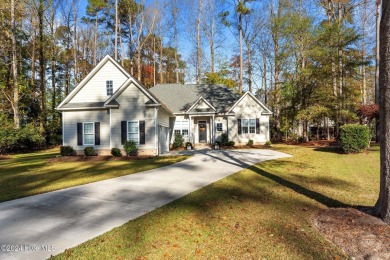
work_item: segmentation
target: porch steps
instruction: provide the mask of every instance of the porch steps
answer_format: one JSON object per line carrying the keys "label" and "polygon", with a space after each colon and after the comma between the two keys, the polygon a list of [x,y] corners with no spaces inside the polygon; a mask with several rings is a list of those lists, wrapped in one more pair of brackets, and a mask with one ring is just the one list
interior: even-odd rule
{"label": "porch steps", "polygon": [[212,149],[211,145],[206,143],[198,143],[194,145],[194,149],[197,150],[208,149]]}

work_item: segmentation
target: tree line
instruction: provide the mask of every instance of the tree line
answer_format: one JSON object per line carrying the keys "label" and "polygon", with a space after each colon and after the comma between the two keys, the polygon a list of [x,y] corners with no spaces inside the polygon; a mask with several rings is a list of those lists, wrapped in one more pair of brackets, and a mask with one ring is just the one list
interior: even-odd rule
{"label": "tree line", "polygon": [[[72,89],[79,83],[106,54],[113,56],[125,69],[148,88],[160,83],[181,83],[190,82],[214,84],[224,84],[240,92],[249,91],[255,94],[273,111],[272,123],[272,135],[275,139],[299,137],[309,139],[308,125],[326,126],[328,139],[337,135],[339,125],[358,120],[356,110],[361,105],[377,103],[378,50],[377,46],[380,3],[366,0],[269,0],[265,1],[243,0],[90,0],[86,2],[79,0],[5,0],[0,5],[0,107],[2,124],[18,129],[30,124],[37,128],[47,144],[57,144],[61,138],[61,115],[54,109]],[[334,125],[333,132],[329,130],[329,125]]]}

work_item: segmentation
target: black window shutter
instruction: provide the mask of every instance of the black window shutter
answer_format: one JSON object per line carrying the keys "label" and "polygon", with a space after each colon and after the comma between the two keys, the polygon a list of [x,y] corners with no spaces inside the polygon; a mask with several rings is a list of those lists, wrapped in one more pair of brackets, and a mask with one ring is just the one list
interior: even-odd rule
{"label": "black window shutter", "polygon": [[259,118],[256,118],[256,134],[260,134],[260,122]]}
{"label": "black window shutter", "polygon": [[126,142],[127,138],[127,121],[121,121],[121,143],[122,145]]}
{"label": "black window shutter", "polygon": [[238,134],[241,134],[242,133],[241,124],[241,119],[239,119],[237,120],[238,124]]}
{"label": "black window shutter", "polygon": [[83,144],[83,124],[81,123],[77,123],[77,144],[78,146],[82,146]]}
{"label": "black window shutter", "polygon": [[100,145],[100,122],[95,122],[95,145]]}
{"label": "black window shutter", "polygon": [[139,125],[140,137],[140,144],[145,144],[145,121],[139,121]]}

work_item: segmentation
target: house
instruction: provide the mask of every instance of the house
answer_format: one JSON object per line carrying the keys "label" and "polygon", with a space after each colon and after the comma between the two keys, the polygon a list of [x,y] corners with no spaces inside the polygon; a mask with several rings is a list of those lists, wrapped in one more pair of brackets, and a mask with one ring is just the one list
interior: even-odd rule
{"label": "house", "polygon": [[248,92],[240,96],[232,90],[222,85],[196,85],[162,84],[147,90],[115,61],[110,56],[106,56],[78,85],[60,104],[57,108],[62,114],[63,145],[70,145],[80,154],[85,147],[94,147],[99,154],[109,154],[111,148],[121,148],[125,140],[132,140],[137,143],[139,154],[152,155],[158,155],[168,150],[175,134],[182,134],[186,140],[196,144],[203,143],[210,144],[220,139],[222,133],[226,133],[230,139],[238,144],[244,144],[251,140],[255,143],[263,143],[269,140],[269,117],[272,113],[252,94]]}

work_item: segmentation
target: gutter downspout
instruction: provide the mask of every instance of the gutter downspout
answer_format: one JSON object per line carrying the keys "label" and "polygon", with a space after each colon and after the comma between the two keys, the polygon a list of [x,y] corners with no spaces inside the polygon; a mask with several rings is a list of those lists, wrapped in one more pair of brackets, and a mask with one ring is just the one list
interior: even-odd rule
{"label": "gutter downspout", "polygon": [[155,108],[155,143],[156,153],[158,157],[160,154],[159,148],[158,145],[158,135],[157,137],[158,133],[158,108]]}
{"label": "gutter downspout", "polygon": [[64,146],[64,138],[65,136],[64,133],[65,135],[64,130],[64,114],[65,113],[61,112],[62,118],[62,146]]}
{"label": "gutter downspout", "polygon": [[109,147],[111,152],[112,146],[112,123],[111,119],[112,119],[111,113],[112,109],[109,109],[109,120],[110,132]]}

